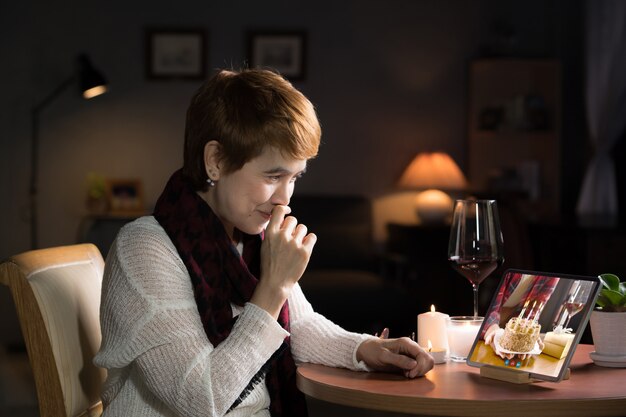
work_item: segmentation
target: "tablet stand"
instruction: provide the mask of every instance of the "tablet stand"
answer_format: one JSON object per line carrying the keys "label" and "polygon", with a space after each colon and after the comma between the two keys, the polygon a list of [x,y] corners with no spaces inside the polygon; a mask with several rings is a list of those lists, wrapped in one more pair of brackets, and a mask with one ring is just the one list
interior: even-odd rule
{"label": "tablet stand", "polygon": [[[501,367],[487,365],[480,367],[480,376],[512,383],[520,384],[536,382],[540,382],[541,380],[535,378],[531,378],[530,373],[517,370],[513,370]],[[570,375],[570,369],[568,368],[563,379],[564,380],[569,379]]]}

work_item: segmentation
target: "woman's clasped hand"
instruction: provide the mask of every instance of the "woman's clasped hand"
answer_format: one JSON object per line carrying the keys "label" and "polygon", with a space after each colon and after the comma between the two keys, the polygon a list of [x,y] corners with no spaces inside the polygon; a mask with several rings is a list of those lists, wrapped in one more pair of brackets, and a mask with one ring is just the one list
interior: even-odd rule
{"label": "woman's clasped hand", "polygon": [[380,371],[393,372],[398,370],[402,371],[405,377],[412,378],[422,376],[432,369],[434,365],[434,361],[431,355],[414,341],[407,337],[389,339],[381,337],[382,338],[374,338],[364,341],[359,347],[357,351],[357,359],[361,360],[374,370]]}

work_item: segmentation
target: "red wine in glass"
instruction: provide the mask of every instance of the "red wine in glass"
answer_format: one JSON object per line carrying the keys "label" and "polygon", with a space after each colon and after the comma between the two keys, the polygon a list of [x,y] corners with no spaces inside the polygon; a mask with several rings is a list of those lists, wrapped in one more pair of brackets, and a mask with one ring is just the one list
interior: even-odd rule
{"label": "red wine in glass", "polygon": [[496,202],[495,200],[456,200],[455,205],[448,249],[448,259],[454,269],[471,282],[473,288],[474,310],[474,316],[478,316],[478,290],[480,283],[504,262],[503,251],[503,242]]}
{"label": "red wine in glass", "polygon": [[571,319],[583,309],[586,302],[589,297],[591,284],[588,282],[578,280],[573,283],[570,289],[570,295],[567,300],[563,305],[567,313],[567,319],[564,327],[566,328],[569,326]]}
{"label": "red wine in glass", "polygon": [[450,261],[452,268],[469,280],[471,284],[478,285],[498,267],[501,265],[502,261],[497,259],[486,259],[468,260],[450,259]]}
{"label": "red wine in glass", "polygon": [[565,308],[567,312],[570,317],[575,315],[576,314],[581,311],[584,306],[584,303],[580,302],[566,302],[565,304]]}
{"label": "red wine in glass", "polygon": [[564,327],[567,328],[573,316],[575,315],[582,310],[585,304],[586,303],[580,302],[571,302],[565,302],[564,306],[567,312],[567,320]]}

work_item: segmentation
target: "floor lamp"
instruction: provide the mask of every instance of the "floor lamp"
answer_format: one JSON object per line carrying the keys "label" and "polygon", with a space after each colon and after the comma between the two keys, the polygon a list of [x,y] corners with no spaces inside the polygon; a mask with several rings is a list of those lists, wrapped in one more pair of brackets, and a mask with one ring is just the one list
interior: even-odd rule
{"label": "floor lamp", "polygon": [[41,112],[53,102],[63,92],[70,86],[77,83],[83,98],[88,99],[101,95],[107,91],[107,82],[100,72],[95,69],[86,54],[80,54],[77,59],[77,67],[74,73],[61,83],[47,96],[32,108],[31,113],[32,132],[31,143],[31,154],[30,185],[29,189],[30,199],[30,216],[31,248],[38,249],[38,204],[37,200],[38,188],[38,170],[39,136],[39,119]]}

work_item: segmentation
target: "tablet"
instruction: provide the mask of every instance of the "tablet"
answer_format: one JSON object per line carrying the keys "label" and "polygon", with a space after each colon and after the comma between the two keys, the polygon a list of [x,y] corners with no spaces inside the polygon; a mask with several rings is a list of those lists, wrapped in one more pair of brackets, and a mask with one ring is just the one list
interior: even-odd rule
{"label": "tablet", "polygon": [[488,366],[509,369],[514,372],[526,372],[534,379],[557,382],[563,379],[572,356],[588,321],[600,289],[599,277],[579,276],[509,269],[504,273],[467,359],[468,365],[477,367]]}

